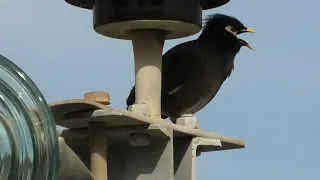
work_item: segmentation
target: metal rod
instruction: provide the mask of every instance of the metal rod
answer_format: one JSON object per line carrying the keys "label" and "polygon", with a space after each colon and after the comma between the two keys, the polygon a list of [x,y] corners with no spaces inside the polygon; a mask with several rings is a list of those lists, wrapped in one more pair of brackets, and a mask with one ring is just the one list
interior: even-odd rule
{"label": "metal rod", "polygon": [[106,124],[102,122],[91,122],[90,124],[89,122],[90,142],[91,163],[91,172],[95,180],[106,180],[108,179],[107,172],[107,149],[106,128]]}
{"label": "metal rod", "polygon": [[162,54],[165,36],[165,31],[159,30],[136,30],[129,33],[131,34],[133,47],[134,52],[135,68],[135,96],[137,104],[141,103],[145,103],[149,108],[151,113],[151,117],[157,118],[161,118],[161,82],[162,60]]}

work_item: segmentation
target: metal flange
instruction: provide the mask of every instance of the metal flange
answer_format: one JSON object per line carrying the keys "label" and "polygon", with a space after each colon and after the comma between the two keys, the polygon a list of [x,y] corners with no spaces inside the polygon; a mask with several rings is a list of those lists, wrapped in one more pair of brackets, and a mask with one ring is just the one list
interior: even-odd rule
{"label": "metal flange", "polygon": [[[204,152],[243,148],[246,144],[241,140],[202,131],[196,126],[185,123],[181,123],[184,125],[173,124],[162,120],[160,121],[149,116],[126,110],[118,109],[114,109],[106,105],[110,103],[107,93],[96,92],[86,94],[84,99],[77,99],[58,102],[50,105],[56,124],[68,128],[62,131],[61,136],[72,150],[81,160],[86,167],[91,169],[91,174],[82,166],[81,172],[88,175],[92,175],[96,179],[135,179],[139,180],[152,179],[173,179],[194,180],[196,165],[195,158]],[[70,179],[77,177],[73,176]]]}
{"label": "metal flange", "polygon": [[[75,132],[78,131],[71,131],[75,134],[76,138],[80,138],[79,141],[83,141],[88,134],[87,131],[82,131],[87,128],[90,122],[105,122],[112,141],[119,141],[117,132],[122,130],[123,127],[129,134],[121,134],[121,139],[123,140],[128,139],[127,135],[131,134],[142,133],[146,130],[154,129],[155,126],[161,131],[155,131],[161,134],[165,132],[164,128],[173,130],[173,138],[198,137],[220,141],[221,145],[218,146],[214,145],[202,145],[199,151],[203,152],[233,149],[237,149],[245,147],[245,142],[239,139],[206,132],[198,129],[193,129],[180,125],[169,123],[164,121],[160,122],[155,122],[149,117],[135,113],[126,110],[116,109],[103,105],[99,103],[80,99],[76,99],[72,100],[69,100],[57,102],[50,105],[56,124],[67,128],[76,130],[78,129],[85,134]],[[137,130],[131,131],[129,127],[137,127],[139,126],[143,127],[141,131]],[[158,136],[157,133],[153,136]]]}
{"label": "metal flange", "polygon": [[124,39],[131,40],[130,31],[135,30],[149,29],[158,30],[163,30],[165,33],[165,39],[174,39],[188,36],[198,33],[202,26],[202,9],[208,9],[220,6],[228,2],[230,0],[217,0],[213,1],[205,0],[187,0],[189,1],[181,0],[94,0],[65,0],[70,4],[88,9],[92,9],[93,11],[94,20],[93,25],[96,32],[104,36],[120,39]]}
{"label": "metal flange", "polygon": [[[200,4],[201,4],[203,10],[206,10],[219,7],[228,3],[231,0],[200,0]],[[66,0],[66,2],[74,6],[87,9],[93,9],[95,2],[94,0]]]}
{"label": "metal flange", "polygon": [[96,0],[93,10],[94,22],[94,28],[96,32],[104,36],[121,39],[132,39],[130,32],[133,30],[139,30],[146,29],[161,30],[165,32],[165,39],[172,39],[186,37],[197,33],[201,29],[202,19],[202,10],[198,0],[191,0],[187,1],[183,0],[129,0]]}

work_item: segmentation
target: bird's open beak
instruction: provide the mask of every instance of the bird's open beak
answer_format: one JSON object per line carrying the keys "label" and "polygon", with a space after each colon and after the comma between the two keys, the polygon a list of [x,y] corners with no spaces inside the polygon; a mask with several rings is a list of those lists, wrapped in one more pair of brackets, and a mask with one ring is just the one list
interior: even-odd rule
{"label": "bird's open beak", "polygon": [[252,50],[254,50],[252,46],[250,45],[245,41],[241,39],[239,39],[239,42],[243,45],[241,46],[245,46]]}
{"label": "bird's open beak", "polygon": [[256,31],[250,28],[246,28],[244,29],[243,29],[237,32],[237,36],[238,34],[247,33],[256,33]]}

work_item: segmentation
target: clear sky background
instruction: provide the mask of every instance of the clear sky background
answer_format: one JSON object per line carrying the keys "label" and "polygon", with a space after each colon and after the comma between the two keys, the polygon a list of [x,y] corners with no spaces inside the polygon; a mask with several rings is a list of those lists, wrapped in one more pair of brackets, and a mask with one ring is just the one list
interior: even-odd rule
{"label": "clear sky background", "polygon": [[[227,5],[213,10],[205,11],[203,16],[217,12],[235,16],[241,20],[245,25],[256,30],[257,34],[241,35],[255,48],[254,52],[244,47],[236,57],[235,70],[213,101],[198,114],[200,121],[200,127],[205,130],[244,139],[247,145],[246,149],[203,154],[198,160],[197,176],[199,180],[215,179],[220,180],[264,180],[277,179],[300,180],[319,180],[320,164],[320,146],[318,140],[320,133],[319,113],[320,103],[320,73],[319,68],[320,36],[319,7],[320,3],[316,1],[306,1],[290,0],[274,1],[232,0]],[[125,108],[125,101],[134,82],[133,53],[130,41],[123,41],[104,37],[95,33],[92,26],[92,11],[72,7],[63,1],[33,0],[24,1],[20,0],[0,0],[0,53],[18,65],[33,79],[49,102],[75,98],[82,98],[84,93],[91,91],[108,91],[111,95],[113,107]],[[199,34],[190,37],[166,42],[164,52],[179,43],[196,38]]]}

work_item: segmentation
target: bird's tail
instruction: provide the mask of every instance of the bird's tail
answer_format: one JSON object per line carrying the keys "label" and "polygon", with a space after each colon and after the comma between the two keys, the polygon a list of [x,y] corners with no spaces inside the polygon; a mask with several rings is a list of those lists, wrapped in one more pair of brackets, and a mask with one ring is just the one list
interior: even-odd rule
{"label": "bird's tail", "polygon": [[134,88],[132,88],[128,97],[126,101],[127,109],[128,111],[129,105],[130,107],[133,103],[134,105],[135,99],[135,86],[132,87]]}

